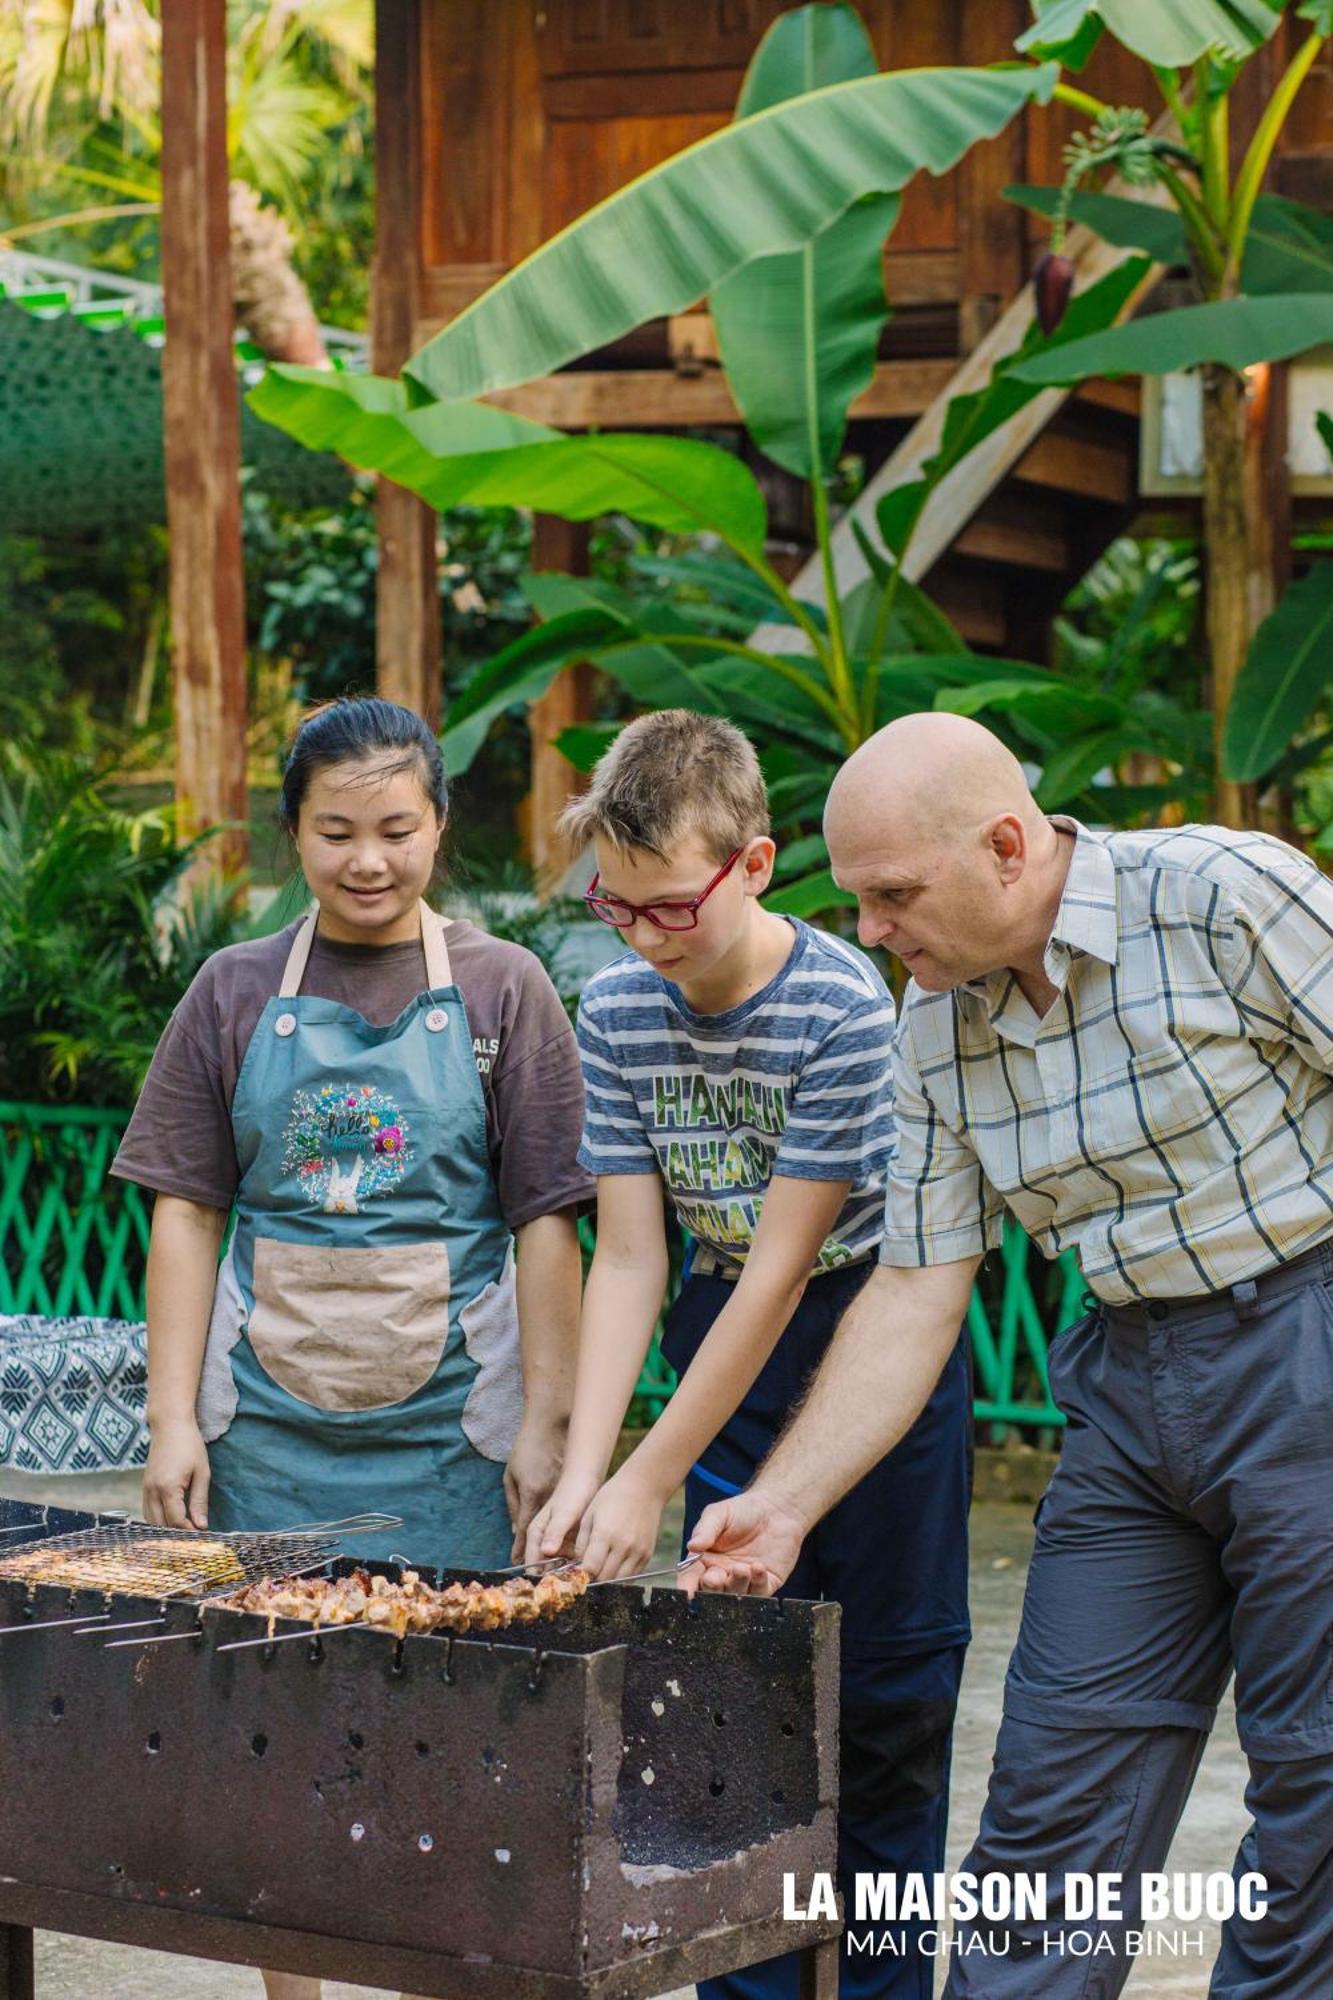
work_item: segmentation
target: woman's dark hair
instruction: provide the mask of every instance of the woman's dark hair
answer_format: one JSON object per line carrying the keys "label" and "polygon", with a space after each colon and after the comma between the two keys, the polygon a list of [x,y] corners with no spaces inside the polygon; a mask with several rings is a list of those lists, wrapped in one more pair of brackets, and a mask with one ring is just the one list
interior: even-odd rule
{"label": "woman's dark hair", "polygon": [[405,707],[378,697],[341,697],[312,711],[297,730],[285,762],[278,809],[281,824],[294,835],[312,775],[318,770],[344,762],[361,762],[397,751],[403,754],[391,770],[417,769],[425,793],[442,820],[447,814],[447,786],[438,742],[423,718]]}

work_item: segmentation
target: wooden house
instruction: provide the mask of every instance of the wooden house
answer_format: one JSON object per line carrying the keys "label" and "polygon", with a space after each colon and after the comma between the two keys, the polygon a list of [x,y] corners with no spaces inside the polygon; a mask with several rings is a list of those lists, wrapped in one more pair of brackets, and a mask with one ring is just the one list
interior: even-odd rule
{"label": "wooden house", "polygon": [[[378,230],[373,365],[388,373],[503,272],[593,203],[730,118],[748,61],[784,0],[376,0]],[[873,385],[855,408],[850,444],[873,474],[923,455],[955,390],[985,377],[994,356],[1015,345],[1030,312],[1026,283],[1045,225],[1001,196],[1009,182],[1057,183],[1073,114],[1035,106],[996,140],[977,146],[947,178],[919,177],[909,188],[885,260],[892,312]],[[975,646],[1041,660],[1052,610],[1113,537],[1139,516],[1137,383],[1094,384],[1071,397],[1050,391],[950,495],[947,511],[931,523],[921,575]],[[503,395],[509,406],[565,427],[725,427],[737,421],[703,310],[650,325],[549,379]],[[380,658],[382,687],[431,714],[440,685],[430,512],[412,496],[386,487],[381,496]],[[1026,0],[857,0],[884,67],[974,64],[1006,58],[1031,16]],[[1289,120],[1274,178],[1278,190],[1333,207],[1333,70],[1326,47]],[[566,676],[535,714],[534,842],[568,785],[568,768],[539,749],[584,699],[577,676]],[[1149,71],[1106,41],[1081,81],[1105,100],[1161,108]],[[1251,124],[1302,25],[1288,20],[1244,75],[1237,125]],[[773,467],[762,467],[775,531],[799,570],[807,528],[797,488]],[[577,568],[584,536],[576,527],[539,521],[538,561]],[[223,0],[172,0],[178,49]]]}

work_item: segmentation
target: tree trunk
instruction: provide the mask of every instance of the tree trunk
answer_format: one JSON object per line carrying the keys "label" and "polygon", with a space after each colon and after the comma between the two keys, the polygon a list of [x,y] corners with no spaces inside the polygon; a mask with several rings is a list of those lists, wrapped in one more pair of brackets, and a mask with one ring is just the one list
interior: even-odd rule
{"label": "tree trunk", "polygon": [[1211,667],[1215,768],[1214,812],[1219,823],[1240,829],[1255,822],[1255,787],[1239,784],[1222,776],[1221,749],[1232,692],[1249,647],[1252,632],[1251,573],[1259,537],[1250,535],[1259,496],[1252,475],[1253,453],[1247,449],[1249,418],[1245,379],[1231,370],[1211,364],[1204,372],[1203,411],[1203,521],[1206,567],[1206,628]]}
{"label": "tree trunk", "polygon": [[272,208],[263,206],[256,190],[243,180],[233,180],[228,191],[233,300],[237,321],[267,356],[276,361],[315,366],[327,366],[327,357],[310,298],[292,263],[293,237],[282,217]]}

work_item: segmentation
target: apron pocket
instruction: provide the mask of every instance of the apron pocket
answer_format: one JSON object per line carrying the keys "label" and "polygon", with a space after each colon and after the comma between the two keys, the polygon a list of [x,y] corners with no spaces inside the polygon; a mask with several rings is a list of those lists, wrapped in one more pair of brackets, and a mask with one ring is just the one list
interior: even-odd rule
{"label": "apron pocket", "polygon": [[333,1413],[393,1408],[430,1382],[438,1368],[447,1342],[450,1275],[447,1249],[442,1242],[377,1247],[332,1247],[255,1237],[252,1309],[248,1329],[251,1346],[264,1371],[296,1400]]}

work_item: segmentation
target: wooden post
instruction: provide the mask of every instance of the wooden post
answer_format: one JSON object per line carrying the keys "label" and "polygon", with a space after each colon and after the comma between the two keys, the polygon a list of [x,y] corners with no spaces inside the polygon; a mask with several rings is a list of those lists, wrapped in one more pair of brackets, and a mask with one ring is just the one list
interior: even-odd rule
{"label": "wooden post", "polygon": [[29,1927],[0,1923],[0,2000],[34,2000],[34,1933]]}
{"label": "wooden post", "polygon": [[226,0],[175,0],[162,11],[162,264],[167,337],[163,352],[165,477],[169,542],[169,594],[176,739],[176,795],[184,833],[222,822],[234,823],[203,851],[201,867],[211,874],[241,870],[248,859],[243,565],[239,492],[239,391],[234,359],[230,276],[225,74]]}
{"label": "wooden post", "polygon": [[[584,781],[553,745],[555,737],[566,727],[588,719],[592,712],[592,669],[586,664],[562,670],[547,693],[529,706],[531,744],[530,849],[538,896],[549,896],[573,858],[554,832],[554,823],[570,796],[583,788]],[[533,570],[556,569],[575,575],[588,573],[589,527],[583,523],[573,523],[547,515],[537,515],[534,521]]]}
{"label": "wooden post", "polygon": [[[372,308],[372,365],[378,374],[396,374],[415,348],[420,258],[420,0],[376,0],[376,247]],[[377,690],[383,696],[415,710],[438,729],[442,703],[441,617],[438,599],[435,510],[410,492],[381,477],[376,485],[379,544],[376,638]]]}

